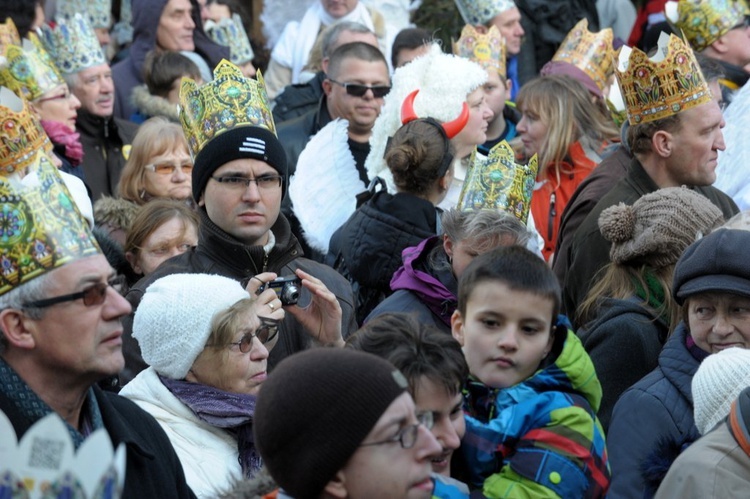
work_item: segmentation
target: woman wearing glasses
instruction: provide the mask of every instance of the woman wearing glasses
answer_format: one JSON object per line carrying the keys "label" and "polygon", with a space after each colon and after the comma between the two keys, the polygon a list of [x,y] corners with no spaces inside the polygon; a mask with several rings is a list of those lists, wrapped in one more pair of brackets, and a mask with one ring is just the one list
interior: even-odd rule
{"label": "woman wearing glasses", "polygon": [[251,279],[247,291],[235,280],[215,275],[201,274],[174,274],[155,281],[144,294],[133,321],[133,336],[138,340],[143,357],[151,367],[143,371],[122,389],[121,393],[155,417],[167,434],[181,461],[189,485],[198,497],[216,497],[241,478],[253,476],[262,464],[253,440],[253,421],[256,397],[267,376],[267,358],[278,337],[279,323],[285,315],[281,303],[273,290],[268,289],[255,297],[251,297],[260,286],[260,280]]}
{"label": "woman wearing glasses", "polygon": [[182,129],[179,125],[160,117],[156,117],[148,120],[141,125],[133,141],[129,158],[122,172],[118,188],[119,197],[139,205],[142,205],[153,199],[162,198],[181,200],[191,204],[192,174],[193,164]]}

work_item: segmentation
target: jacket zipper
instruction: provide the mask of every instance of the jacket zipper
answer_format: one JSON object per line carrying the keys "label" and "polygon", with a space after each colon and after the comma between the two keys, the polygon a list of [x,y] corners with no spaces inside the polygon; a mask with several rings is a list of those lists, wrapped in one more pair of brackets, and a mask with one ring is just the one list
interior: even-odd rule
{"label": "jacket zipper", "polygon": [[555,210],[556,197],[554,191],[550,196],[550,207],[548,223],[548,240],[552,243],[554,220],[556,216],[556,208]]}

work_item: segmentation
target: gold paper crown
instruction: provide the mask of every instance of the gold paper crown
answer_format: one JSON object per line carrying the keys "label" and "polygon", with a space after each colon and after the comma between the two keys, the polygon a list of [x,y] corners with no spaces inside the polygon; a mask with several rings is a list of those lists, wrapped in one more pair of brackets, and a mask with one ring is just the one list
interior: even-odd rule
{"label": "gold paper crown", "polygon": [[500,75],[501,79],[505,80],[507,76],[506,69],[506,48],[504,40],[498,29],[494,25],[490,27],[487,33],[480,33],[471,25],[465,25],[461,32],[461,36],[457,42],[453,42],[453,52],[454,54],[468,59],[479,64],[486,69],[495,71]]}
{"label": "gold paper crown", "polygon": [[463,211],[486,209],[496,209],[510,213],[517,217],[522,223],[526,224],[528,217],[532,195],[538,170],[538,165],[536,153],[526,165],[516,163],[514,152],[506,141],[502,141],[491,149],[488,157],[483,159],[477,158],[464,183],[458,202],[458,208]]}
{"label": "gold paper crown", "polygon": [[240,17],[238,14],[234,14],[231,19],[227,18],[223,19],[218,23],[207,24],[205,30],[210,37],[216,43],[230,48],[230,56],[232,63],[239,65],[252,61],[254,57],[254,53]]}
{"label": "gold paper crown", "polygon": [[710,90],[700,70],[692,50],[679,37],[662,33],[659,39],[657,52],[651,60],[639,48],[621,47],[615,72],[628,111],[629,123],[633,125],[649,122],[676,114],[680,112],[710,101],[712,97]]}
{"label": "gold paper crown", "polygon": [[109,29],[111,24],[111,14],[112,0],[57,0],[56,5],[56,17],[72,18],[77,13],[83,13],[87,14],[93,28],[104,28]]}
{"label": "gold paper crown", "polygon": [[512,8],[516,7],[514,0],[455,0],[455,3],[465,23],[473,25],[485,25],[491,21],[495,16]]}
{"label": "gold paper crown", "polygon": [[726,33],[742,22],[748,11],[747,3],[743,0],[681,0],[666,2],[664,12],[668,21],[676,27],[678,32],[682,31],[687,40],[695,50],[702,51]]}
{"label": "gold paper crown", "polygon": [[276,135],[275,127],[262,75],[258,71],[256,80],[244,77],[239,67],[224,59],[214,69],[214,79],[200,87],[190,78],[182,78],[180,93],[180,120],[193,158],[196,158],[199,153],[210,140],[230,129],[243,126],[256,126],[267,129]]}
{"label": "gold paper crown", "polygon": [[552,59],[554,61],[566,62],[575,66],[587,74],[602,91],[607,87],[609,77],[612,76],[614,55],[613,42],[613,32],[611,28],[607,28],[595,33],[588,31],[588,21],[585,17],[579,21],[567,35]]}
{"label": "gold paper crown", "polygon": [[80,212],[58,171],[44,152],[40,151],[35,155],[26,175],[19,171],[7,174],[0,172],[0,295],[45,273],[76,259],[99,254],[100,250],[89,228],[88,224]]}
{"label": "gold paper crown", "polygon": [[0,86],[0,175],[5,175],[11,172],[23,170],[33,162],[36,154],[40,149],[48,152],[52,152],[52,145],[40,123],[29,109],[27,102],[7,88]]}
{"label": "gold paper crown", "polygon": [[22,46],[14,45],[7,45],[2,47],[2,55],[5,59],[0,67],[0,84],[9,88],[18,94],[31,101],[40,97],[45,93],[65,83],[56,67],[34,33],[29,33],[29,40],[23,40]]}
{"label": "gold paper crown", "polygon": [[11,17],[7,17],[4,23],[0,23],[0,47],[11,44],[18,45],[21,43],[21,39],[17,29]]}

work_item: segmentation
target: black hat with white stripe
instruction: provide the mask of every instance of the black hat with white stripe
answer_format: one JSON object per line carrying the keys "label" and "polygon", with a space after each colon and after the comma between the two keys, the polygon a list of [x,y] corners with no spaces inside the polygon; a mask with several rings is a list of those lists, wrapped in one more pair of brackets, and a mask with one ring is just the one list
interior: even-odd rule
{"label": "black hat with white stripe", "polygon": [[257,126],[241,126],[226,131],[210,140],[196,156],[192,176],[192,185],[194,200],[199,200],[209,179],[217,169],[226,163],[238,159],[249,158],[263,161],[276,170],[284,178],[282,196],[286,193],[287,160],[283,147],[274,133],[267,129]]}

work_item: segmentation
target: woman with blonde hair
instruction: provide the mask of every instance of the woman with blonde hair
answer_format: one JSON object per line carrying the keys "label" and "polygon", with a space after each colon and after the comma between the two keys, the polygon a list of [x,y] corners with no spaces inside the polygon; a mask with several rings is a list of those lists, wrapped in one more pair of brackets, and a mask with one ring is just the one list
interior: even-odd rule
{"label": "woman with blonde hair", "polygon": [[568,76],[552,75],[532,80],[520,90],[516,105],[523,115],[517,127],[525,158],[530,158],[536,153],[540,167],[531,205],[531,210],[535,224],[544,240],[543,255],[548,261],[553,255],[563,210],[578,186],[601,160],[601,153],[606,146],[619,139],[619,131],[611,119],[600,107],[593,103],[589,92],[581,83]]}
{"label": "woman with blonde hair", "polygon": [[180,125],[173,123],[162,117],[154,117],[143,123],[133,141],[129,158],[122,172],[118,187],[118,193],[120,197],[139,205],[143,205],[151,199],[162,198],[191,201],[193,162],[188,151],[187,143]]}

